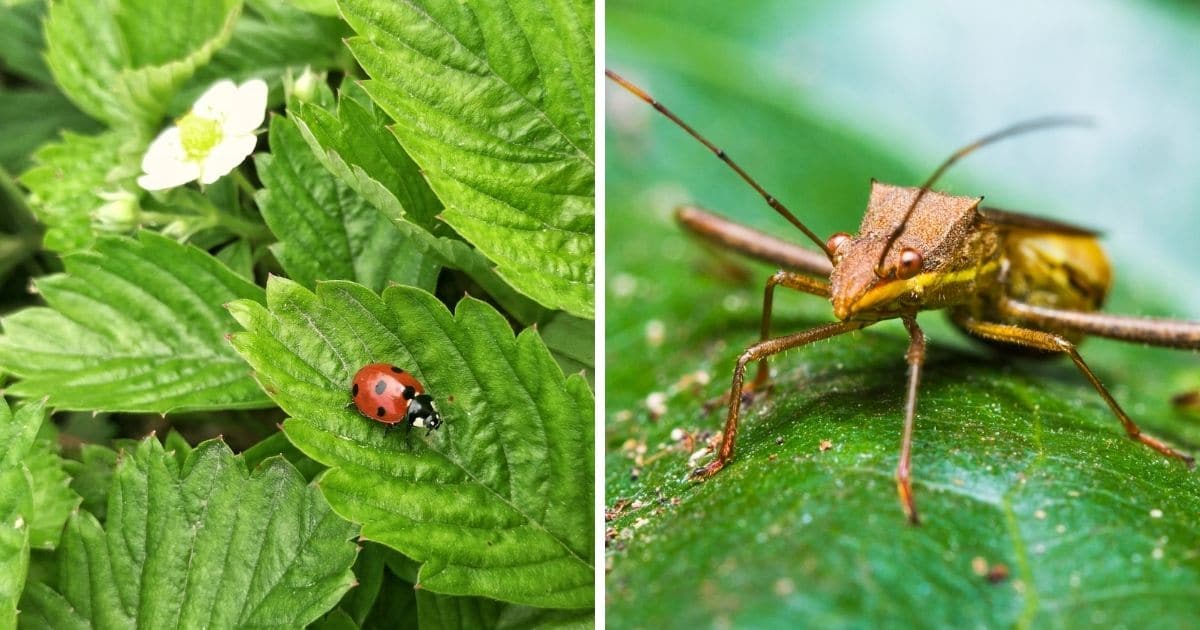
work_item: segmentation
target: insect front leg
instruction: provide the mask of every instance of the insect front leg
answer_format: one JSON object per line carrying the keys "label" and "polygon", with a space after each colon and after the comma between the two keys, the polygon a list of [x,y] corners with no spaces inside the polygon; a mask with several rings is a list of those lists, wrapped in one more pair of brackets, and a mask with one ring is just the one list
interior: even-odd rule
{"label": "insect front leg", "polygon": [[905,356],[908,366],[908,386],[906,396],[904,425],[900,457],[896,472],[897,487],[902,506],[910,523],[914,525],[920,524],[911,487],[911,449],[921,371],[925,356],[925,336],[912,316],[902,319],[910,337],[910,344]]}
{"label": "insect front leg", "polygon": [[828,324],[787,336],[763,341],[750,347],[739,357],[734,372],[731,390],[729,396],[729,410],[720,447],[716,459],[705,467],[699,468],[692,472],[692,479],[704,479],[718,472],[732,456],[736,439],[745,372],[747,364],[784,351],[866,327],[875,322],[851,321],[843,321]]}
{"label": "insect front leg", "polygon": [[1056,334],[1009,325],[974,321],[969,319],[961,322],[969,332],[983,338],[1051,352],[1060,352],[1068,355],[1105,401],[1111,410],[1122,424],[1130,438],[1134,439],[1166,456],[1182,460],[1190,467],[1194,465],[1194,458],[1176,450],[1154,437],[1144,434],[1134,421],[1129,417],[1082,359],[1073,343]]}
{"label": "insect front leg", "polygon": [[[770,277],[765,285],[762,316],[760,342],[768,341],[770,334],[770,329],[772,313],[774,291],[776,287],[781,285],[791,289],[826,298],[830,295],[829,285],[826,281],[784,270],[780,270]],[[768,360],[765,356],[760,360],[756,376],[750,387],[754,390],[762,389],[769,379],[769,371]]]}

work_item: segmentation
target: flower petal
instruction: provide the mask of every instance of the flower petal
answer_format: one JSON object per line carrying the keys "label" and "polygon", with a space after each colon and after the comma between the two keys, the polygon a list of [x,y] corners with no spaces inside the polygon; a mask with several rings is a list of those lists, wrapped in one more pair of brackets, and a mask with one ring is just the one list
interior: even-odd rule
{"label": "flower petal", "polygon": [[268,87],[265,81],[258,79],[251,79],[241,84],[237,89],[237,94],[230,106],[224,113],[223,131],[228,135],[240,135],[252,132],[262,124],[264,119],[268,96]]}
{"label": "flower petal", "polygon": [[143,172],[149,173],[155,169],[157,165],[167,162],[178,162],[186,160],[186,153],[182,145],[179,127],[172,126],[160,133],[150,144],[143,158],[141,166]]}
{"label": "flower petal", "polygon": [[257,137],[252,134],[240,135],[242,136],[227,137],[209,153],[201,166],[200,184],[209,184],[227,174],[244,161],[246,157],[252,153],[257,143]]}
{"label": "flower petal", "polygon": [[153,191],[176,187],[197,179],[200,175],[200,167],[198,163],[187,161],[162,161],[137,179],[138,185],[145,190]]}
{"label": "flower petal", "polygon": [[214,120],[223,120],[232,108],[238,97],[238,87],[230,80],[226,79],[216,82],[202,94],[193,106],[191,112],[198,116]]}

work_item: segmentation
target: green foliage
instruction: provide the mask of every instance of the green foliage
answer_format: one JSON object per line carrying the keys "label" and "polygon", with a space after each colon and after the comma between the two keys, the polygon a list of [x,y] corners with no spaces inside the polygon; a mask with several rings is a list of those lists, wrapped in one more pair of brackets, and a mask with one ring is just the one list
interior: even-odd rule
{"label": "green foliage", "polygon": [[30,203],[39,221],[48,226],[43,245],[49,249],[68,252],[88,247],[94,238],[91,227],[91,215],[102,203],[99,192],[118,189],[122,180],[129,180],[133,173],[114,169],[113,156],[126,153],[127,140],[120,134],[111,131],[89,136],[65,132],[61,142],[44,144],[33,156],[34,166],[20,176],[20,182],[31,191]]}
{"label": "green foliage", "polygon": [[60,89],[82,110],[103,122],[151,131],[157,126],[176,90],[229,39],[241,8],[241,0],[184,0],[166,3],[155,0],[66,0],[51,4],[45,23],[47,49],[46,59]]}
{"label": "green foliage", "polygon": [[69,521],[58,563],[57,586],[40,585],[27,591],[22,620],[42,627],[230,627],[234,626],[295,627],[312,622],[352,586],[356,528],[334,515],[315,487],[306,485],[294,468],[279,458],[266,461],[251,473],[219,440],[204,442],[188,455],[182,464],[151,437],[120,461],[114,474],[105,527],[87,512],[77,512]]}
{"label": "green foliage", "polygon": [[[906,625],[937,627],[1074,627],[1135,625],[1150,617],[1163,626],[1190,625],[1200,570],[1195,512],[1200,503],[1196,474],[1126,438],[1115,418],[1069,362],[1024,360],[984,352],[932,313],[920,319],[930,338],[929,360],[921,388],[913,453],[914,489],[925,522],[918,529],[905,525],[893,479],[899,448],[904,398],[904,329],[893,322],[777,357],[774,387],[747,407],[734,461],[708,483],[685,482],[694,450],[675,430],[697,438],[721,430],[725,409],[706,405],[727,391],[735,357],[757,339],[763,283],[772,270],[723,257],[685,237],[670,219],[672,205],[691,201],[801,243],[805,241],[707,151],[632,97],[614,92],[608,116],[607,467],[610,524],[607,622],[610,626],[859,627]],[[829,86],[845,73],[893,60],[905,50],[924,49],[938,22],[920,7],[846,4],[804,10],[769,2],[754,6],[609,3],[610,67],[631,76],[731,155],[819,234],[856,230],[870,178],[916,186],[951,149],[990,127],[940,126],[976,104],[958,82],[976,70],[947,61],[931,76],[904,65],[900,81],[915,81],[910,92],[884,90],[874,83]],[[1195,453],[1198,433],[1170,410],[1169,399],[1185,381],[1195,384],[1195,356],[1090,339],[1082,354],[1145,429]],[[1061,162],[1042,159],[1059,138],[1031,136],[994,149],[1020,156],[1023,168],[983,169],[992,150],[971,156],[940,185],[961,194],[985,193],[990,204],[1052,214],[1113,232],[1125,232],[1123,222],[1097,223],[1099,207],[1079,201],[1088,191],[1022,188],[1002,181],[1097,166],[1076,153]],[[1139,258],[1112,250],[1118,277],[1111,311],[1186,315],[1188,311],[1163,283],[1139,282]],[[778,292],[774,330],[783,334],[831,321],[828,301]],[[902,131],[887,125],[889,112],[910,110],[917,93],[942,95],[945,103]],[[1016,88],[1017,101],[1031,113],[1061,111],[1057,93]],[[1172,192],[1156,210],[1194,227],[1189,201]],[[1058,85],[1059,73],[1009,64],[1003,66],[1031,85]],[[1157,240],[1178,264],[1189,260],[1182,243],[1194,229]],[[1147,156],[1133,151],[1111,157],[1124,171],[1145,173]],[[1140,174],[1100,185],[1106,195],[1123,185],[1142,186]],[[846,98],[876,114],[846,121]],[[906,38],[849,38],[873,26]],[[1110,114],[1096,134],[1114,138],[1111,120],[1140,118]],[[645,398],[660,394],[666,413],[653,413]],[[1009,576],[990,583],[985,573],[1005,565]],[[966,137],[929,136],[945,129],[965,130]],[[1012,112],[999,112],[993,124],[1013,123]],[[895,14],[912,14],[900,30]]]}
{"label": "green foliage", "polygon": [[390,282],[433,289],[439,266],[426,257],[415,253],[410,239],[394,228],[388,219],[319,163],[292,122],[277,116],[270,123],[271,155],[260,154],[255,161],[265,187],[257,196],[257,202],[268,225],[282,240],[271,248],[290,277],[311,287],[319,279],[353,279],[378,292]]}
{"label": "green foliage", "polygon": [[394,3],[381,0],[342,0],[340,10],[359,35],[347,44],[372,79],[362,86],[395,122],[393,131],[421,167],[446,207],[440,217],[498,265],[498,272],[514,287],[546,306],[591,318],[594,286],[594,202],[592,12],[590,3],[565,0],[550,3],[522,2],[506,7],[432,2]]}
{"label": "green foliage", "polygon": [[[420,164],[436,166],[463,158],[454,134],[506,138],[506,150],[540,155],[570,138],[580,150],[540,165],[471,149],[470,169],[493,169],[489,193],[522,204],[495,217],[499,234],[540,206],[535,229],[510,235],[500,258],[479,220],[468,235],[448,220],[465,200],[450,187],[435,187],[391,129],[398,125],[360,84],[367,74],[344,41],[355,33],[332,0],[0,0],[0,282],[0,369],[5,395],[26,401],[0,413],[0,625],[57,628],[251,626],[345,628],[449,627],[475,619],[510,628],[590,619],[592,612],[592,321],[545,304],[591,315],[591,288],[551,299],[558,286],[592,276],[591,79],[563,80],[567,71],[590,72],[591,40],[579,37],[592,9],[526,41],[506,27],[489,35],[487,53],[500,60],[512,46],[528,59],[567,61],[522,84],[534,100],[512,102],[524,112],[474,117],[479,98],[500,93],[496,75],[459,78],[428,113],[408,112],[401,126],[446,140],[421,144]],[[267,124],[253,156],[216,181],[148,192],[137,185],[149,145],[217,81],[257,79],[269,84]],[[411,446],[347,407],[350,374],[385,353],[420,376],[449,424]],[[416,44],[425,54],[455,43],[432,31],[371,39],[385,49]],[[280,311],[277,303],[314,303],[314,289],[340,307],[369,306],[339,322],[322,312]],[[541,30],[544,6],[480,8],[504,22]],[[229,342],[239,323],[224,307],[263,324]],[[568,129],[523,128],[531,112]],[[361,439],[346,450],[332,431],[345,429]],[[364,553],[350,541],[365,524]],[[477,607],[484,616],[453,615],[459,607]],[[551,251],[558,233],[573,250]],[[413,79],[424,68],[390,68]],[[549,293],[530,278],[547,276]],[[419,615],[418,587],[427,603]]]}
{"label": "green foliage", "polygon": [[28,159],[35,149],[56,136],[62,130],[92,131],[96,125],[80,112],[59,93],[46,89],[10,89],[0,88],[0,135],[6,139],[0,147],[0,166],[11,172],[20,172],[29,166]]}
{"label": "green foliage", "polygon": [[36,438],[44,417],[44,403],[26,405],[14,414],[6,403],[0,403],[0,553],[0,624],[10,628],[16,619],[17,605],[26,577],[29,564],[30,540],[31,532],[38,513],[34,505],[34,480],[28,467],[23,460],[38,448]]}
{"label": "green foliage", "polygon": [[232,323],[220,305],[238,298],[261,299],[261,290],[234,274],[203,251],[179,244],[151,232],[142,232],[137,239],[109,237],[100,240],[93,251],[68,258],[66,274],[41,278],[36,287],[49,306],[24,310],[1,320],[5,333],[0,339],[0,365],[24,379],[7,389],[10,394],[20,396],[47,396],[57,408],[168,412],[172,410],[263,407],[268,401],[247,374],[244,365],[223,338]]}
{"label": "green foliage", "polygon": [[339,93],[336,112],[331,112],[313,103],[302,103],[293,113],[294,120],[322,164],[395,223],[396,229],[423,255],[438,261],[441,265],[462,271],[485,289],[520,322],[527,324],[535,322],[544,315],[544,309],[508,286],[497,274],[486,257],[477,250],[449,234],[445,224],[435,220],[444,208],[416,165],[392,135],[383,128],[386,118],[373,107],[361,103],[351,96],[352,91],[345,89]]}
{"label": "green foliage", "polygon": [[[269,282],[266,307],[250,300],[233,303],[230,310],[247,331],[232,339],[276,402],[292,417],[283,425],[290,440],[310,457],[331,468],[319,482],[336,511],[364,525],[363,536],[394,547],[424,564],[419,583],[423,589],[450,594],[473,594],[537,606],[583,608],[591,603],[591,467],[592,395],[581,377],[564,378],[535,331],[527,329],[515,337],[498,312],[471,298],[460,302],[454,315],[425,292],[403,287],[388,288],[381,298],[358,285],[344,282],[320,283],[315,294],[286,279]],[[413,373],[431,391],[441,392],[444,427],[435,435],[414,439],[414,446],[360,416],[348,402],[347,388],[358,367],[376,361],[387,361]]]}
{"label": "green foliage", "polygon": [[308,66],[317,70],[344,66],[343,60],[349,55],[340,41],[351,32],[342,20],[319,17],[291,8],[286,0],[247,0],[245,13],[236,23],[229,43],[217,51],[211,62],[198,70],[194,89],[185,91],[184,106],[189,105],[208,84],[224,78],[232,78],[238,81],[254,78],[261,78],[276,86],[290,69]]}

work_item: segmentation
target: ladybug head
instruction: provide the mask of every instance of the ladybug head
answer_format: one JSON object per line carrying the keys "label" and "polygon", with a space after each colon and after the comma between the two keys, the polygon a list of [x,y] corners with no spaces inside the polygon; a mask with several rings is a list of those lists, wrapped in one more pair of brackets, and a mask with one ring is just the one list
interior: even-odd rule
{"label": "ladybug head", "polygon": [[408,420],[412,426],[427,429],[427,433],[439,428],[442,423],[440,416],[436,410],[433,403],[432,397],[427,394],[420,394],[410,400],[407,414]]}

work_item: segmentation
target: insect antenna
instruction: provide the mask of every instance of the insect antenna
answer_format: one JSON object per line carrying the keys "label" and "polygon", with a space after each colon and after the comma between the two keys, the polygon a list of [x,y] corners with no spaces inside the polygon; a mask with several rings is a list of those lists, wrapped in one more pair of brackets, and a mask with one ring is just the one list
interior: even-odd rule
{"label": "insect antenna", "polygon": [[802,232],[819,247],[824,254],[832,261],[832,254],[822,240],[802,222],[781,202],[767,191],[723,150],[719,148],[670,110],[639,87],[611,70],[606,69],[605,73],[607,77],[658,111],[701,143],[733,170],[763,198],[769,206]]}
{"label": "insect antenna", "polygon": [[947,170],[959,160],[980,148],[1004,139],[1025,133],[1049,128],[1074,126],[1079,127],[1089,127],[1094,124],[1090,118],[1074,116],[1048,116],[1024,121],[984,136],[960,148],[944,161],[922,185],[916,196],[909,206],[903,218],[889,235],[875,267],[875,272],[878,277],[886,277],[889,273],[882,268],[886,256],[897,238],[902,234],[911,215],[925,194]]}

